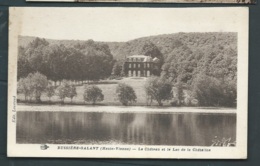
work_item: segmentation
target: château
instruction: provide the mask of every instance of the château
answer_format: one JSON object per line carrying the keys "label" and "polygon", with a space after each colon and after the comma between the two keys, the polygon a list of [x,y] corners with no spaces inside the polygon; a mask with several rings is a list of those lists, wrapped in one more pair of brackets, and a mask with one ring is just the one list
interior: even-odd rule
{"label": "ch\u00e2teau", "polygon": [[155,58],[150,57],[152,56],[140,55],[132,55],[127,57],[125,63],[125,74],[129,77],[148,77],[152,75],[154,73],[152,73],[154,66],[158,61],[159,63],[159,59],[155,57]]}

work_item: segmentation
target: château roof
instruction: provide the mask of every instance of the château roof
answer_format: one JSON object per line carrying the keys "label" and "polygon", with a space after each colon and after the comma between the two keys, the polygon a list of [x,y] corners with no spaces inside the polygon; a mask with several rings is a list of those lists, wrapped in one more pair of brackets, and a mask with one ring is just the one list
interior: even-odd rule
{"label": "ch\u00e2teau roof", "polygon": [[152,62],[153,59],[149,56],[143,55],[131,55],[133,56],[128,56],[127,59],[128,62]]}
{"label": "ch\u00e2teau roof", "polygon": [[154,58],[153,59],[152,61],[155,63],[158,63],[160,60],[156,57]]}

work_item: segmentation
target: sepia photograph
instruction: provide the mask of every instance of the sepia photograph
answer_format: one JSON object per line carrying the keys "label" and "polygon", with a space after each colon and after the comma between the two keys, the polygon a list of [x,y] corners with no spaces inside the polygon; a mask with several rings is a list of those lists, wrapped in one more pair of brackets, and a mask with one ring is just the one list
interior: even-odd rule
{"label": "sepia photograph", "polygon": [[234,8],[76,8],[12,7],[10,11],[9,43],[8,118],[8,156],[19,157],[96,157],[119,158],[232,158],[247,159],[247,108],[248,42],[248,7]]}

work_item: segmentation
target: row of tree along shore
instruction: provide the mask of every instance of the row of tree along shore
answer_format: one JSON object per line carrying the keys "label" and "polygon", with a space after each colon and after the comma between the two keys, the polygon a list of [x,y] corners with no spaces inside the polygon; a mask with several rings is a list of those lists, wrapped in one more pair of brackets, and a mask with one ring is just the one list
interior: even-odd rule
{"label": "row of tree along shore", "polygon": [[[173,85],[169,80],[161,78],[157,76],[152,76],[146,80],[145,85],[142,89],[145,91],[146,99],[146,105],[152,105],[155,101],[159,106],[163,106],[163,102],[170,102],[172,106],[196,106],[200,105],[205,106],[229,106],[229,102],[233,102],[227,100],[231,96],[223,96],[230,94],[220,93],[219,89],[222,84],[208,78],[204,77],[198,80],[198,84],[193,87],[193,91],[186,87],[182,83],[178,83]],[[42,103],[41,96],[42,98],[43,94],[49,98],[49,105],[52,101],[52,97],[56,96],[60,99],[60,103],[63,104],[65,99],[68,98],[71,100],[70,104],[74,104],[73,99],[78,96],[75,82],[63,80],[59,86],[53,85],[51,81],[47,79],[47,77],[38,72],[35,73],[30,74],[25,78],[19,79],[18,84],[18,92],[24,96],[24,102],[31,102]],[[115,89],[116,101],[120,102],[123,105],[134,105],[138,100],[135,90],[132,86],[124,83],[118,83]],[[90,103],[94,105],[104,100],[104,95],[101,88],[96,85],[91,83],[91,84],[84,84],[83,103]],[[111,96],[111,94],[105,94]]]}
{"label": "row of tree along shore", "polygon": [[[183,105],[183,103],[192,103],[196,100],[199,106],[212,106],[235,107],[237,95],[237,33],[179,33],[170,35],[161,35],[137,39],[127,42],[112,42],[108,43],[104,42],[96,42],[92,40],[84,41],[55,41],[37,38],[25,45],[19,46],[18,65],[18,75],[19,93],[23,93],[27,101],[34,98],[36,102],[40,102],[41,92],[46,92],[50,91],[49,96],[55,95],[60,97],[61,101],[66,98],[73,100],[76,90],[72,86],[71,88],[63,87],[67,83],[62,83],[59,87],[56,83],[65,80],[72,82],[82,82],[86,80],[96,82],[100,80],[113,79],[120,79],[125,77],[124,66],[124,60],[126,56],[138,54],[159,58],[160,64],[154,73],[150,73],[154,76],[149,78],[144,89],[148,104],[155,100],[159,105],[163,105],[164,101],[172,100],[173,105]],[[47,81],[43,86],[34,85],[34,88],[22,87],[23,83],[35,77],[34,75],[42,75]],[[137,100],[132,94],[133,99],[129,99],[129,102],[122,102],[125,106]],[[53,81],[55,85],[48,85],[48,81]],[[100,99],[95,102],[101,101],[102,97]],[[133,85],[125,85],[130,87]],[[33,98],[30,94],[34,94]],[[64,94],[64,91],[69,94]]]}
{"label": "row of tree along shore", "polygon": [[[25,78],[21,78],[18,83],[18,93],[24,94],[24,102],[32,102],[41,103],[41,97],[44,93],[49,99],[50,104],[52,96],[58,96],[61,104],[65,104],[64,103],[65,98],[69,98],[73,103],[73,98],[77,96],[76,85],[68,81],[62,81],[59,86],[53,86],[51,82],[47,78],[47,77],[43,75],[38,72],[30,74]],[[157,82],[157,77],[150,78],[145,87],[146,93],[149,98],[147,98],[151,104],[153,100],[156,100],[161,107],[163,101],[170,100],[172,96],[172,88],[170,84],[166,82],[161,82],[159,86],[163,86],[161,88],[155,87]],[[126,106],[131,104],[132,105],[137,101],[137,97],[133,87],[124,83],[119,83],[115,89],[116,93],[116,98],[121,104]],[[91,84],[87,84],[84,88],[83,98],[84,102],[90,103],[94,105],[98,102],[102,102],[104,99],[104,95],[99,87],[95,85]]]}

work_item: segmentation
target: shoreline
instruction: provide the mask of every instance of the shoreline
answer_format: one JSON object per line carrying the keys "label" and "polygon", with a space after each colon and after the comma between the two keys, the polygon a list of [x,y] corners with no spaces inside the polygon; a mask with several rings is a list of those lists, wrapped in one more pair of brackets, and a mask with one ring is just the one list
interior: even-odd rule
{"label": "shoreline", "polygon": [[18,104],[17,107],[17,112],[23,111],[24,112],[55,112],[96,112],[117,113],[199,113],[226,114],[236,114],[236,108],[225,108],[203,107],[157,107],[151,106],[153,107],[135,106],[74,106],[76,105],[70,106],[54,105],[46,106],[48,105],[40,106],[32,105],[34,106],[26,105],[22,105]]}

